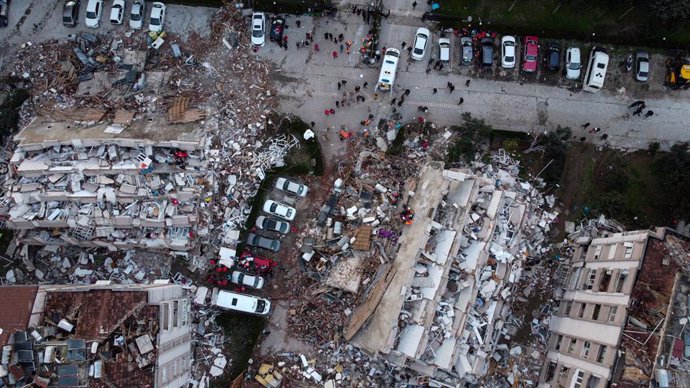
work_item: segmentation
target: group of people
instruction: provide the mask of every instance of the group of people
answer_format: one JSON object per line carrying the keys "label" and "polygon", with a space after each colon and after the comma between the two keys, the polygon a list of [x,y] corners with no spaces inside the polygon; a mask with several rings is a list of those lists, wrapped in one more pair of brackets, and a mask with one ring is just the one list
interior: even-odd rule
{"label": "group of people", "polygon": [[[638,100],[629,105],[628,109],[634,109],[633,114],[635,116],[641,116],[642,111],[647,108],[646,107],[645,101],[641,100]],[[654,113],[652,110],[648,110],[643,116],[645,119],[650,117],[654,115]]]}

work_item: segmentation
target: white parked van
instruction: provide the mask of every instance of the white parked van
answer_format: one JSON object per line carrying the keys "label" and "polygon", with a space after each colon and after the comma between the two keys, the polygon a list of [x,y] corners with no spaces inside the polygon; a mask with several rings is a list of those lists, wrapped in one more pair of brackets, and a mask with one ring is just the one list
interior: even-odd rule
{"label": "white parked van", "polygon": [[247,313],[259,315],[268,315],[271,304],[269,300],[249,295],[243,294],[222,290],[220,290],[214,304],[223,309]]}
{"label": "white parked van", "polygon": [[381,69],[379,79],[376,88],[377,90],[386,91],[390,91],[392,92],[396,74],[397,69],[397,65],[400,57],[400,52],[396,49],[390,48],[386,50],[384,55],[382,68]]}
{"label": "white parked van", "polygon": [[594,93],[599,91],[603,87],[609,60],[609,57],[605,50],[597,47],[594,47],[591,52],[587,70],[583,82],[583,91]]}

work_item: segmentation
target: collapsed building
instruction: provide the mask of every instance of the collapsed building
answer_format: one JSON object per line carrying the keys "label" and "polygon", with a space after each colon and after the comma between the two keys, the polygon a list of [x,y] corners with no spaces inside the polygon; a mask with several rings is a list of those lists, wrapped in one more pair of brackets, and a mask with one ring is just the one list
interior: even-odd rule
{"label": "collapsed building", "polygon": [[185,250],[189,248],[190,235],[198,219],[199,200],[207,191],[205,187],[208,161],[204,156],[205,136],[197,131],[194,124],[171,125],[164,120],[144,117],[132,122],[131,118],[126,124],[94,124],[82,126],[37,118],[14,137],[17,145],[9,162],[9,177],[5,182],[2,215],[6,216],[6,227],[20,231],[17,235],[20,242],[32,245],[75,245],[87,247],[102,247],[110,250],[139,248]]}
{"label": "collapsed building", "polygon": [[0,317],[0,344],[2,348],[0,367],[0,385],[5,386],[78,386],[101,387],[125,386],[130,387],[185,387],[191,377],[191,337],[190,302],[179,285],[168,284],[167,279],[146,285],[117,286],[102,282],[87,286],[55,285],[27,286],[0,286],[0,307],[4,313]]}
{"label": "collapsed building", "polygon": [[524,264],[532,257],[543,255],[548,249],[545,243],[549,225],[557,216],[557,212],[545,210],[554,203],[546,199],[531,184],[517,180],[517,166],[507,166],[503,169],[479,163],[470,170],[444,170],[442,162],[428,162],[421,170],[416,191],[409,204],[416,214],[413,224],[407,226],[399,240],[399,250],[387,273],[381,277],[366,298],[353,313],[344,337],[368,353],[380,356],[395,366],[408,368],[422,375],[450,384],[457,384],[461,381],[478,382],[487,375],[491,362],[509,358],[508,340],[516,325],[511,306],[521,277],[525,276]]}

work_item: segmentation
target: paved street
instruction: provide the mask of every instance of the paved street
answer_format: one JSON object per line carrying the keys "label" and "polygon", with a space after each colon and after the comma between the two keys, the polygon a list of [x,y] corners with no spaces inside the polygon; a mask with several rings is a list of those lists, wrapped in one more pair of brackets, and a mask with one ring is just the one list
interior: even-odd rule
{"label": "paved street", "polygon": [[[419,105],[429,106],[431,120],[442,125],[458,124],[464,111],[500,129],[519,131],[543,131],[553,129],[558,125],[570,127],[578,138],[584,136],[589,141],[601,143],[600,135],[609,134],[608,143],[616,147],[647,149],[650,141],[659,141],[665,149],[675,142],[690,140],[686,123],[690,108],[686,91],[663,91],[661,76],[651,79],[648,93],[641,88],[626,91],[615,84],[618,70],[612,60],[605,90],[597,94],[585,93],[575,89],[533,82],[502,81],[476,77],[477,69],[458,66],[460,53],[458,38],[452,37],[452,70],[425,72],[429,56],[438,56],[438,33],[431,25],[432,39],[424,60],[409,62],[407,52],[403,51],[399,65],[394,93],[373,101],[373,90],[379,74],[380,62],[372,67],[360,63],[358,54],[339,54],[339,45],[324,41],[323,32],[344,33],[346,40],[351,39],[357,48],[369,29],[360,16],[348,13],[352,5],[341,3],[337,19],[323,18],[316,20],[314,42],[320,45],[319,53],[309,48],[296,49],[295,40],[302,40],[312,24],[311,18],[300,17],[302,29],[295,31],[294,18],[287,20],[291,27],[285,31],[291,40],[287,52],[270,42],[258,55],[274,60],[281,74],[276,79],[284,110],[298,114],[307,122],[314,121],[319,129],[330,128],[328,142],[337,142],[337,129],[344,127],[353,130],[360,128],[359,122],[372,113],[379,118],[391,113],[390,100],[410,88],[412,92],[399,110],[405,120],[415,119]],[[411,45],[416,28],[424,25],[419,18],[428,5],[421,1],[414,13],[406,0],[387,0],[384,9],[392,7],[390,17],[383,22],[380,46],[401,48],[402,40]],[[367,81],[370,87],[363,91],[367,99],[365,103],[354,104],[344,110],[335,108],[336,98]],[[648,108],[655,112],[650,119],[632,116],[626,106],[638,99],[644,99]],[[587,122],[603,131],[591,135],[580,126]],[[448,81],[455,83],[456,89],[451,95],[446,87]],[[324,109],[336,109],[336,115],[324,116]],[[340,91],[336,88],[339,80],[349,81]],[[333,59],[332,52],[338,50],[338,57]],[[467,79],[472,80],[468,88],[464,86]],[[465,103],[457,105],[461,96]],[[433,88],[438,88],[438,93],[433,95]]]}

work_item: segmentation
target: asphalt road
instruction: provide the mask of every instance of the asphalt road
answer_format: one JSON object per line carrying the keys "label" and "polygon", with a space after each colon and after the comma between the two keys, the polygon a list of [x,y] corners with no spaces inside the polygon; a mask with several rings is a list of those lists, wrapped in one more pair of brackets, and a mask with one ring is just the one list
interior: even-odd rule
{"label": "asphalt road", "polygon": [[[373,99],[373,87],[377,81],[380,65],[368,66],[360,63],[358,54],[340,54],[338,44],[325,41],[323,33],[343,34],[358,46],[370,28],[360,17],[341,11],[337,17],[314,20],[300,16],[301,28],[293,26],[296,16],[288,19],[289,48],[286,52],[270,42],[258,54],[273,61],[279,69],[276,84],[282,99],[281,109],[301,115],[307,122],[314,121],[318,130],[327,133],[329,141],[337,143],[335,132],[342,127],[352,130],[360,129],[359,123],[371,113],[380,118],[392,113],[390,100],[409,88],[412,92],[398,112],[402,112],[404,120],[414,120],[419,105],[427,106],[430,110],[428,118],[440,125],[452,125],[461,122],[461,113],[468,112],[499,129],[528,132],[549,131],[560,125],[570,127],[576,137],[586,137],[589,142],[604,143],[599,137],[605,133],[611,146],[632,149],[646,149],[651,141],[659,141],[664,150],[674,143],[690,140],[690,132],[687,127],[690,105],[686,91],[664,91],[659,78],[650,80],[660,85],[625,89],[617,86],[614,80],[615,65],[609,67],[608,88],[596,94],[585,93],[564,83],[557,85],[520,81],[517,73],[512,81],[501,81],[491,77],[477,77],[478,69],[458,66],[460,52],[457,39],[453,38],[453,68],[425,73],[430,55],[436,56],[438,33],[432,28],[432,42],[423,61],[410,61],[405,50],[399,64],[394,93],[385,98]],[[410,44],[417,27],[424,26],[420,18],[426,4],[421,2],[413,12],[405,0],[389,0],[384,3],[392,8],[391,16],[384,20],[380,36],[381,46],[400,48],[403,40]],[[343,91],[349,91],[367,81],[370,87],[363,91],[368,101],[340,109],[336,108],[335,101],[341,97]],[[638,99],[643,99],[655,115],[647,119],[633,116],[626,106]],[[315,43],[319,43],[319,53],[310,48],[297,49],[295,45],[312,26],[315,22]],[[591,134],[581,126],[586,123],[602,129],[599,133]],[[452,95],[445,86],[450,80],[456,87]],[[325,116],[324,109],[334,108],[337,114]],[[344,79],[347,83],[339,92],[336,84]],[[340,10],[350,10],[351,5],[340,3]],[[332,50],[338,51],[338,58],[332,58]],[[472,79],[469,87],[464,86],[467,79]],[[457,105],[461,97],[465,103]]]}

